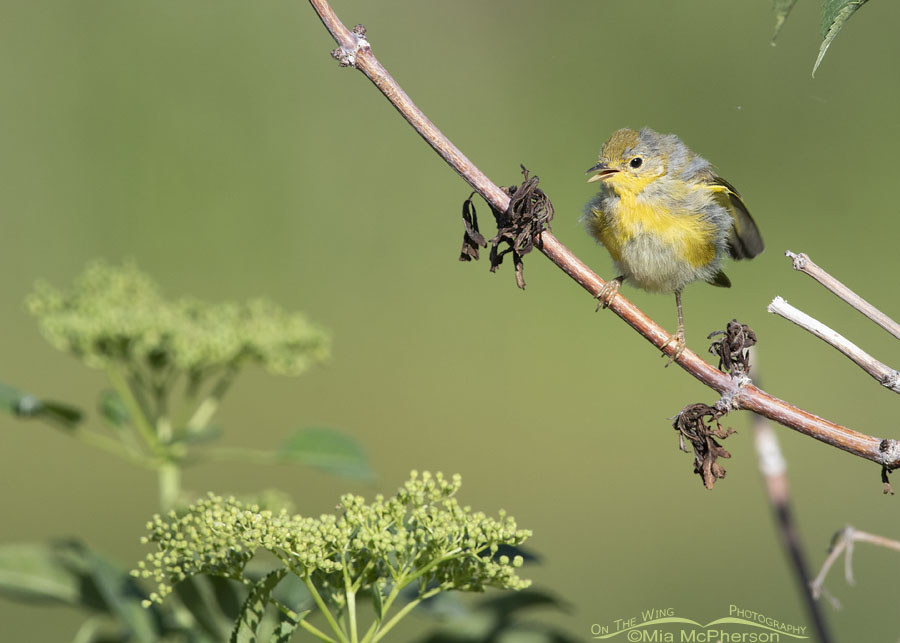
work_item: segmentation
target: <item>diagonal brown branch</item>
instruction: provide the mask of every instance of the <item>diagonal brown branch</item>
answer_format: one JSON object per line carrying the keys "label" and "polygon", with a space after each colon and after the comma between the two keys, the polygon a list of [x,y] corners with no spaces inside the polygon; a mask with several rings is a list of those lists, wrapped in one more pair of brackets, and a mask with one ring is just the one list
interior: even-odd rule
{"label": "diagonal brown branch", "polygon": [[[781,424],[848,452],[875,462],[889,469],[900,468],[900,441],[884,440],[838,425],[787,403],[759,389],[744,378],[734,378],[714,368],[690,350],[685,350],[676,362],[697,379],[720,394],[730,408],[754,411]],[[506,211],[510,198],[453,145],[416,106],[372,53],[363,28],[347,29],[337,17],[326,0],[309,0],[325,26],[340,46],[332,54],[344,66],[352,66],[363,72],[435,151],[476,191],[497,211]],[[548,231],[543,231],[535,241],[535,245],[554,263],[596,298],[605,282]],[[620,294],[613,299],[609,308],[656,347],[670,355],[674,350],[674,344],[662,349],[670,334]]]}

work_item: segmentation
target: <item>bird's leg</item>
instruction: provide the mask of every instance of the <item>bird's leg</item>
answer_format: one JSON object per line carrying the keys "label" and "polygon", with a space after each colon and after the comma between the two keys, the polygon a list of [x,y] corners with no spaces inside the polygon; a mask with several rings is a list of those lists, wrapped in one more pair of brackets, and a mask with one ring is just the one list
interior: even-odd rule
{"label": "bird's leg", "polygon": [[608,307],[612,300],[618,293],[619,289],[625,278],[625,275],[621,275],[605,283],[600,292],[595,297],[598,301],[597,307],[595,312]]}
{"label": "bird's leg", "polygon": [[678,321],[678,327],[676,333],[668,338],[661,348],[664,350],[667,346],[673,342],[675,343],[675,348],[665,366],[666,367],[681,356],[686,347],[685,332],[683,318],[681,295],[681,289],[675,292]]}

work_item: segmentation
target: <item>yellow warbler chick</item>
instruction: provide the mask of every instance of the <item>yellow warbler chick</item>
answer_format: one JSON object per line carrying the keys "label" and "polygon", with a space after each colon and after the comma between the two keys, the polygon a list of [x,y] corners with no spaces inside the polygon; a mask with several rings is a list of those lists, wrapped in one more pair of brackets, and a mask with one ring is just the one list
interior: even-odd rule
{"label": "yellow warbler chick", "polygon": [[764,245],[758,229],[741,197],[732,185],[715,174],[710,163],[694,153],[674,134],[662,134],[646,128],[639,131],[620,129],[604,143],[598,163],[587,171],[594,174],[588,182],[601,181],[601,191],[587,204],[583,220],[589,233],[607,248],[620,275],[605,285],[597,298],[604,309],[614,297],[625,278],[647,291],[675,293],[679,328],[662,347],[676,342],[669,363],[679,357],[686,347],[681,298],[682,289],[689,283],[701,280],[717,286],[730,287],[730,281],[720,268],[726,256],[738,259],[751,258],[761,253]]}

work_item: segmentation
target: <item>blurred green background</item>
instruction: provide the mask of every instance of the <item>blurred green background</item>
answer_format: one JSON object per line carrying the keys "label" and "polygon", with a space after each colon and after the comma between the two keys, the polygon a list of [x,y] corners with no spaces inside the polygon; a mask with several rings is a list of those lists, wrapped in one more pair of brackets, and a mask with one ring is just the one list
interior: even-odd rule
{"label": "blurred green background", "polygon": [[[664,606],[702,623],[724,616],[732,603],[787,622],[809,625],[772,526],[745,413],[730,417],[728,477],[708,493],[680,451],[669,418],[687,404],[716,397],[677,368],[664,369],[657,352],[610,313],[595,314],[591,297],[536,253],[526,259],[527,292],[516,290],[511,265],[491,276],[486,262],[460,264],[460,204],[470,190],[415,134],[362,75],[330,60],[332,41],[304,0],[4,1],[0,2],[0,231],[3,381],[40,395],[89,405],[104,379],[44,343],[22,302],[38,277],[65,287],[91,258],[133,259],[173,296],[192,294],[211,300],[269,297],[334,331],[333,363],[299,379],[274,378],[255,371],[243,375],[220,414],[228,445],[273,446],[298,425],[327,425],[349,431],[365,445],[380,479],[370,486],[293,467],[205,466],[187,471],[185,486],[198,492],[285,488],[303,513],[331,511],[341,491],[392,492],[412,467],[463,474],[462,501],[489,512],[504,507],[535,534],[529,545],[544,557],[526,576],[571,604],[570,612],[537,614],[585,639],[592,626]],[[779,294],[895,365],[899,354],[889,337],[791,268],[782,251],[803,251],[895,317],[898,145],[900,3],[873,1],[841,32],[814,80],[809,75],[819,44],[820,3],[799,2],[774,48],[769,42],[774,23],[770,2],[557,0],[553,2],[398,0],[335,0],[334,8],[347,25],[365,23],[375,53],[430,118],[499,185],[518,183],[520,162],[537,174],[556,207],[555,234],[602,275],[612,277],[610,259],[580,228],[581,207],[593,192],[583,176],[609,132],[627,125],[676,132],[743,192],[769,248],[758,260],[730,265],[731,291],[693,285],[685,294],[688,345],[705,352],[705,335],[737,316],[760,337],[759,374],[766,389],[822,416],[880,436],[896,437],[896,399],[839,355],[764,309]],[[0,542],[76,536],[129,565],[144,554],[137,540],[155,506],[155,478],[40,426],[1,418],[0,427]],[[802,535],[814,566],[821,564],[830,535],[844,524],[898,538],[898,497],[882,497],[877,466],[780,428]],[[861,546],[856,555],[856,588],[835,575],[828,584],[845,606],[828,617],[841,640],[897,640],[897,554]],[[81,618],[77,613],[0,603],[5,640],[69,641]],[[667,327],[674,327],[674,299],[626,287],[622,291]],[[413,617],[402,635],[413,639],[429,622]]]}

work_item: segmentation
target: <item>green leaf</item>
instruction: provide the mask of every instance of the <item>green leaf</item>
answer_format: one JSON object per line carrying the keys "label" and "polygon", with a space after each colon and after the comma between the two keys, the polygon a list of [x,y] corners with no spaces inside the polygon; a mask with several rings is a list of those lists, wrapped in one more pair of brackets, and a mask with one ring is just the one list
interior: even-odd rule
{"label": "green leaf", "polygon": [[267,575],[252,587],[242,609],[238,620],[230,638],[230,643],[257,643],[257,631],[262,621],[273,590],[286,574],[287,569],[279,569]]}
{"label": "green leaf", "polygon": [[[483,643],[487,641],[502,641],[506,643],[574,643],[575,639],[564,632],[535,619],[532,609],[547,608],[570,613],[570,607],[549,593],[538,590],[523,590],[518,592],[505,593],[498,597],[480,601],[466,611],[449,612],[435,611],[445,623],[424,639],[421,643]],[[444,596],[440,594],[434,598]]]}
{"label": "green leaf", "polygon": [[62,403],[47,400],[43,400],[35,415],[44,419],[57,422],[67,428],[72,428],[82,421],[83,413],[78,408]]}
{"label": "green leaf", "polygon": [[114,426],[119,427],[123,427],[127,425],[130,419],[128,411],[124,403],[118,393],[113,390],[105,390],[100,395],[98,401],[98,409],[104,418],[105,418]]}
{"label": "green leaf", "polygon": [[33,395],[22,392],[5,384],[0,383],[0,408],[4,408],[15,416],[26,418],[38,418],[59,423],[66,428],[72,428],[82,420],[82,412],[75,407],[62,403],[46,400],[42,400]]}
{"label": "green leaf", "polygon": [[[430,617],[445,622],[451,622],[468,618],[472,611],[468,603],[464,601],[459,592],[442,592],[422,602],[416,609],[416,613],[424,617]],[[407,594],[401,593],[401,597],[411,601],[414,597],[413,593]]]}
{"label": "green leaf", "polygon": [[10,412],[14,413],[18,404],[18,400],[23,396],[21,392],[5,384],[0,383],[0,407]]}
{"label": "green leaf", "polygon": [[185,579],[173,587],[184,605],[190,612],[199,627],[214,640],[223,640],[232,625],[232,620],[228,618],[219,610],[218,601],[214,588],[209,582],[209,578],[195,575]]}
{"label": "green leaf", "polygon": [[373,600],[373,604],[375,612],[375,616],[378,621],[382,621],[384,618],[384,606],[381,588],[378,584],[375,584],[372,589]]}
{"label": "green leaf", "polygon": [[208,576],[207,579],[214,595],[218,606],[225,618],[232,623],[236,620],[241,610],[242,604],[246,597],[246,588],[238,581],[227,578],[215,576]]}
{"label": "green leaf", "polygon": [[308,608],[314,606],[314,600],[304,582],[297,575],[289,575],[277,586],[272,595],[273,599],[297,612],[302,612]]}
{"label": "green leaf", "polygon": [[54,547],[36,543],[0,544],[0,595],[8,599],[39,604],[58,604],[101,606],[95,599],[89,602],[83,594],[82,581],[82,574],[64,561]]}
{"label": "green leaf", "polygon": [[788,16],[796,3],[797,0],[774,0],[775,23],[775,27],[772,39],[773,44],[780,32]]}
{"label": "green leaf", "polygon": [[285,615],[283,616],[275,628],[270,638],[270,643],[287,643],[291,638],[294,632],[302,619],[295,620]]}
{"label": "green leaf", "polygon": [[151,643],[159,640],[159,628],[152,618],[155,613],[143,608],[142,603],[145,597],[129,574],[114,563],[81,545],[73,544],[84,562],[84,570],[90,577],[93,584],[108,610],[129,634],[128,639],[144,643]]}
{"label": "green leaf", "polygon": [[500,618],[509,618],[512,614],[521,610],[532,609],[536,607],[548,607],[563,612],[570,612],[572,607],[549,592],[533,589],[527,589],[517,592],[509,592],[484,600],[478,605],[478,609],[494,612]]}
{"label": "green leaf", "polygon": [[50,605],[66,604],[107,614],[114,618],[127,634],[128,640],[150,643],[159,639],[159,608],[143,609],[140,603],[145,597],[129,574],[115,564],[76,542],[67,541],[49,544],[28,543],[0,545],[0,595],[6,598],[24,602]]}
{"label": "green leaf", "polygon": [[849,19],[861,6],[869,0],[824,0],[823,7],[823,15],[822,32],[823,40],[812,73],[814,75],[833,40]]}
{"label": "green leaf", "polygon": [[329,428],[305,428],[297,431],[278,449],[278,455],[285,460],[304,464],[333,474],[371,480],[374,476],[364,451],[360,444],[350,436]]}

